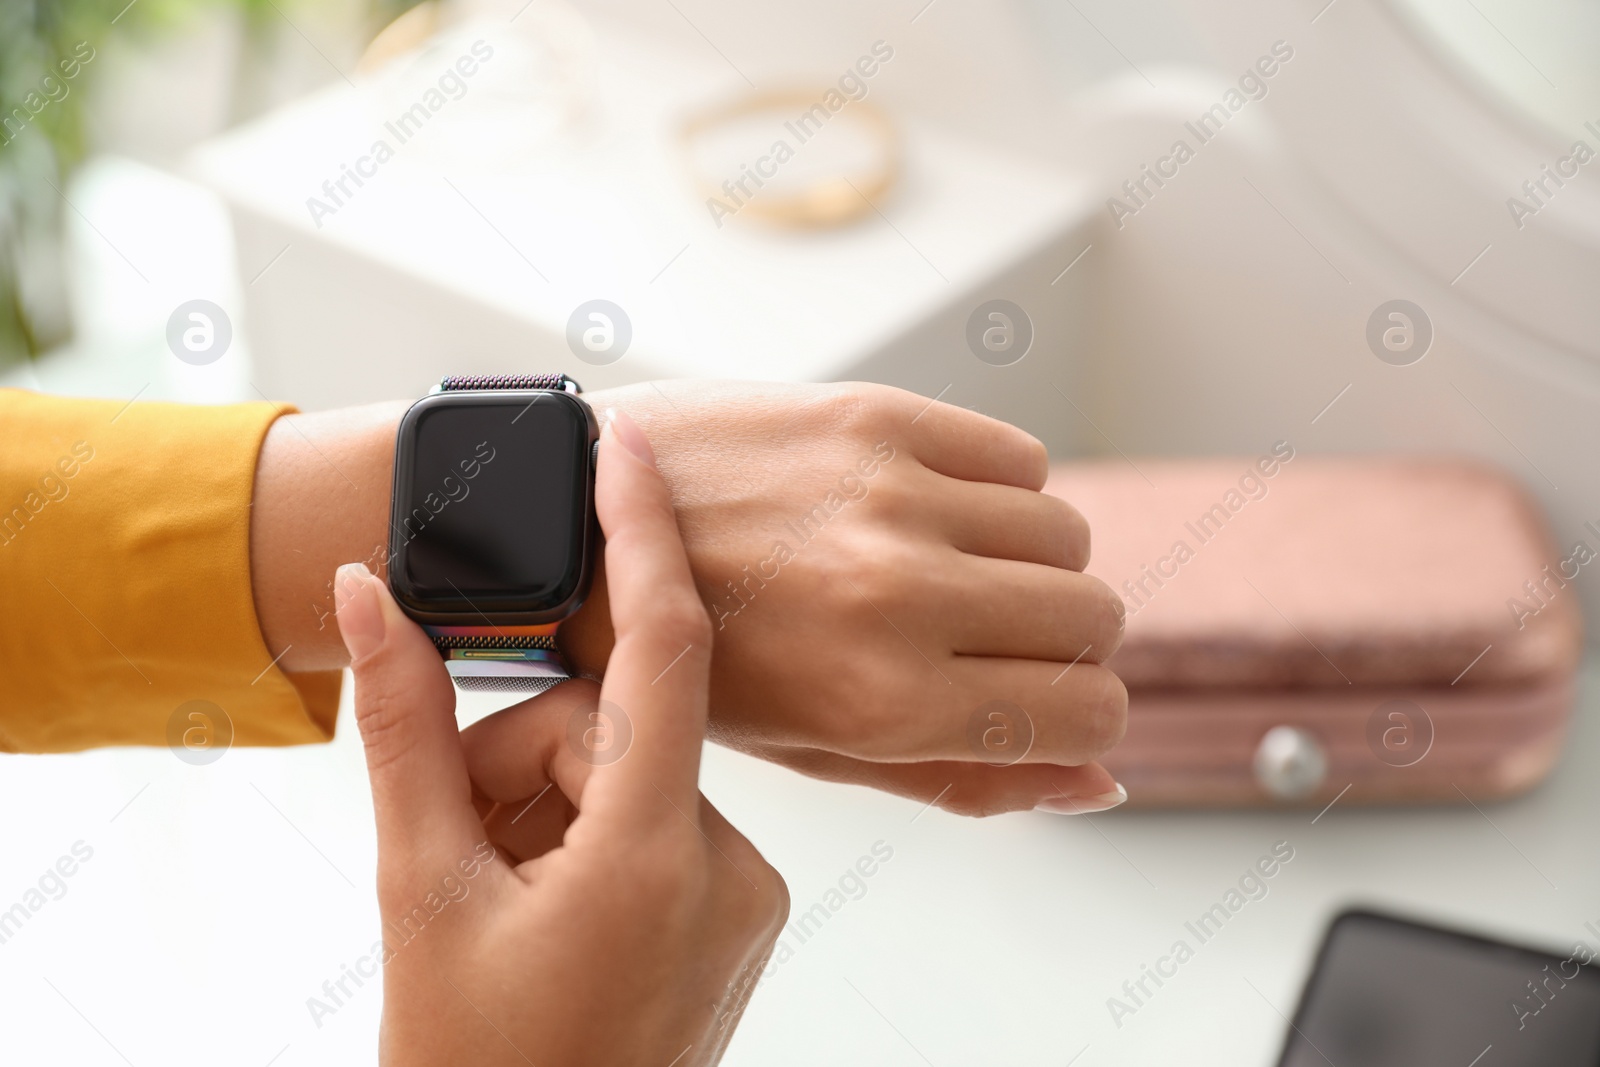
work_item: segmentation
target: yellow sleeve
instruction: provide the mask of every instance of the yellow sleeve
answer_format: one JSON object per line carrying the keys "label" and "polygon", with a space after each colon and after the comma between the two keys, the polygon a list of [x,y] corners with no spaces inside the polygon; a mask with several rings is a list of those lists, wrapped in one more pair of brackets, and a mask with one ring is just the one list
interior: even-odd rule
{"label": "yellow sleeve", "polygon": [[[220,406],[71,399],[0,389],[0,752],[62,752],[102,746],[179,744],[193,724],[191,701],[213,704],[231,722],[234,745],[281,745],[326,741],[333,735],[340,685],[339,672],[289,675],[275,667],[257,621],[250,576],[250,513],[257,456],[270,423],[291,408],[266,402]],[[212,744],[226,740],[225,723],[211,722]]]}

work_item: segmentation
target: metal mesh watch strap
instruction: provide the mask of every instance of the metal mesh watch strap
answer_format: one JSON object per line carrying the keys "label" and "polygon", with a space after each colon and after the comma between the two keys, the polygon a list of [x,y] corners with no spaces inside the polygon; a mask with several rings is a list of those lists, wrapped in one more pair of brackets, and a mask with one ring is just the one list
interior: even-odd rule
{"label": "metal mesh watch strap", "polygon": [[[555,642],[558,623],[538,626],[423,626],[444,659],[455,686],[464,691],[540,693],[572,677]],[[563,373],[445,376],[436,388],[438,392],[511,390],[543,390],[582,393],[578,382]]]}
{"label": "metal mesh watch strap", "polygon": [[544,626],[516,627],[475,626],[469,627],[423,626],[442,656],[456,686],[464,691],[504,691],[538,693],[572,677],[556,645],[556,623]]}
{"label": "metal mesh watch strap", "polygon": [[562,391],[576,394],[582,392],[577,382],[565,374],[502,374],[488,375],[445,376],[437,388],[442,392],[480,390],[524,389]]}

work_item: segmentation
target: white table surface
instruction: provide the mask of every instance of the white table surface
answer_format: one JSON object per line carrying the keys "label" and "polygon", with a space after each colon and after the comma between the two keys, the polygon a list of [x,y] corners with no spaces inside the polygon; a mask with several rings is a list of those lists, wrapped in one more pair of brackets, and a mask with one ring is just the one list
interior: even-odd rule
{"label": "white table surface", "polygon": [[[865,885],[805,940],[785,932],[795,953],[762,984],[726,1062],[736,1065],[893,1064],[1063,1064],[1098,1065],[1170,1063],[1270,1065],[1324,924],[1344,904],[1360,901],[1561,948],[1585,936],[1584,922],[1600,922],[1600,862],[1592,843],[1600,796],[1596,669],[1588,669],[1573,739],[1554,778],[1527,798],[1483,808],[1373,809],[1228,813],[1118,811],[1088,818],[1029,813],[972,821],[864,790],[815,782],[715,747],[707,748],[703,789],[787,877],[798,917],[880,842],[894,851]],[[209,768],[188,767],[163,749],[4,759],[0,803],[10,814],[0,896],[6,906],[77,840],[95,849],[68,887],[0,950],[0,1002],[6,1003],[6,1062],[88,1064],[370,1064],[381,994],[369,988],[317,1028],[305,1002],[377,939],[370,804],[362,752],[346,700],[333,744],[288,750],[233,750]],[[1105,1002],[1180,937],[1195,943],[1185,928],[1279,840],[1296,850],[1263,899],[1247,905],[1119,1029]],[[463,722],[493,708],[493,696],[472,694],[463,705]]]}

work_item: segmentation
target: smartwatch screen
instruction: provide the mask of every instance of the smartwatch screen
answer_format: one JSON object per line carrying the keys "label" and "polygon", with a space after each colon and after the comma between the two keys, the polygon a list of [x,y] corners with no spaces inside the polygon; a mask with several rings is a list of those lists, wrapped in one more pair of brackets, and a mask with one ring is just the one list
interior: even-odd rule
{"label": "smartwatch screen", "polygon": [[565,393],[541,392],[530,402],[528,394],[499,396],[484,393],[438,394],[413,407],[403,424],[397,451],[396,500],[390,536],[394,552],[394,587],[403,604],[418,611],[475,614],[549,611],[561,607],[579,588],[588,517],[590,424],[586,406]]}

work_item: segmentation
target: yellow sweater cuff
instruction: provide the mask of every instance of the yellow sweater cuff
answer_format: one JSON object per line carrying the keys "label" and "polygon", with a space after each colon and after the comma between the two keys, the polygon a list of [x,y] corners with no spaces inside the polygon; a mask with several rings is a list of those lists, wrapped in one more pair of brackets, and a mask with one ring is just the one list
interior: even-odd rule
{"label": "yellow sweater cuff", "polygon": [[59,752],[111,745],[226,744],[248,745],[284,745],[328,740],[333,734],[340,684],[339,672],[288,675],[277,668],[260,632],[250,584],[250,514],[257,457],[269,424],[291,407],[266,403],[208,406],[70,399],[0,389],[0,751]]}

